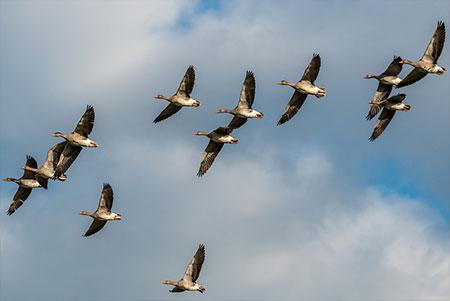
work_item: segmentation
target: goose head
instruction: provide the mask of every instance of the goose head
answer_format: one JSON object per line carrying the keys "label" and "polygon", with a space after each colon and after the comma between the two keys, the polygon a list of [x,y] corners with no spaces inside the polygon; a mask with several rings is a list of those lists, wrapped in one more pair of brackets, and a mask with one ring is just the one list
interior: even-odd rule
{"label": "goose head", "polygon": [[166,97],[162,96],[164,95],[159,94],[153,97],[156,99],[164,99],[165,101]]}
{"label": "goose head", "polygon": [[275,84],[282,85],[288,85],[289,84],[288,81],[284,80],[282,80],[278,82]]}
{"label": "goose head", "polygon": [[50,135],[53,137],[64,137],[65,136],[64,133],[58,131],[53,133]]}
{"label": "goose head", "polygon": [[79,215],[83,215],[90,216],[91,215],[88,211],[84,210],[80,211]]}

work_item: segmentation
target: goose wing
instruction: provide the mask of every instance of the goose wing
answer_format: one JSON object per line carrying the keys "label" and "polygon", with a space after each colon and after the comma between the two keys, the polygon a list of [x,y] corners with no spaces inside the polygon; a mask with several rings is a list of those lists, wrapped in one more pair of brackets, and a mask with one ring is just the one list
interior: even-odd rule
{"label": "goose wing", "polygon": [[429,43],[421,59],[427,62],[435,64],[441,54],[444,45],[445,39],[445,26],[444,22],[440,21],[439,21],[437,25],[437,27]]}
{"label": "goose wing", "polygon": [[282,116],[278,122],[277,125],[279,125],[283,124],[292,118],[299,110],[305,101],[306,100],[307,94],[303,94],[297,91],[295,91],[292,96],[288,104],[285,108],[284,112]]}
{"label": "goose wing", "polygon": [[95,114],[94,109],[91,105],[87,105],[86,111],[85,112],[79,121],[77,125],[74,130],[74,132],[79,134],[83,136],[84,137],[88,137],[88,136],[91,132],[92,131],[95,119]]}
{"label": "goose wing", "polygon": [[53,171],[55,170],[59,161],[61,155],[67,143],[66,140],[55,145],[51,148],[48,150],[46,160],[43,165],[46,169]]}
{"label": "goose wing", "polygon": [[203,158],[201,162],[197,176],[200,177],[202,176],[206,173],[213,163],[218,154],[222,148],[224,144],[223,143],[219,143],[212,140],[210,140],[204,152],[203,153]]}
{"label": "goose wing", "polygon": [[392,96],[386,100],[392,103],[400,103],[406,98],[406,94],[402,93],[400,94],[398,94],[394,96]]}
{"label": "goose wing", "polygon": [[401,72],[403,65],[404,64],[400,64],[400,62],[402,59],[402,58],[398,56],[394,56],[394,58],[382,75],[389,76],[396,76]]}
{"label": "goose wing", "polygon": [[31,193],[32,189],[30,188],[26,188],[19,186],[19,187],[14,196],[13,199],[12,203],[11,203],[7,212],[8,215],[12,215],[18,208],[22,206],[22,205],[29,196]]}
{"label": "goose wing", "polygon": [[102,229],[105,225],[107,222],[106,220],[102,220],[94,219],[90,226],[84,235],[86,237],[96,233]]}
{"label": "goose wing", "polygon": [[242,118],[238,116],[235,115],[228,125],[228,127],[235,129],[239,128],[240,127],[247,122],[247,118]]}
{"label": "goose wing", "polygon": [[180,83],[179,87],[176,93],[182,95],[189,97],[193,89],[194,84],[195,80],[195,71],[193,65],[189,66],[183,78]]}
{"label": "goose wing", "polygon": [[[383,84],[380,82],[378,85],[377,89],[372,100],[375,101],[381,101],[387,98],[389,98],[388,97],[392,90],[392,86]],[[367,120],[370,120],[374,118],[381,110],[381,105],[377,104],[371,104],[370,107],[369,111],[366,117]]]}
{"label": "goose wing", "polygon": [[232,133],[233,129],[234,128],[228,127],[219,127],[213,131],[215,132],[222,135],[228,135]]}
{"label": "goose wing", "polygon": [[99,199],[99,203],[98,205],[97,212],[111,212],[112,207],[113,203],[113,191],[111,186],[107,183],[105,183],[104,185],[103,183],[103,188]]}
{"label": "goose wing", "polygon": [[414,68],[397,86],[397,88],[398,88],[410,85],[418,81],[427,75],[427,73],[425,72],[420,71],[418,68]]}
{"label": "goose wing", "polygon": [[245,109],[251,109],[252,106],[254,101],[255,95],[256,84],[254,75],[251,71],[247,71],[246,76],[241,89],[240,96],[238,104],[238,108]]}
{"label": "goose wing", "polygon": [[174,104],[170,103],[156,118],[153,122],[153,123],[157,123],[168,118],[178,112],[181,108],[181,106],[178,106]]}
{"label": "goose wing", "polygon": [[196,282],[200,274],[202,266],[204,261],[205,255],[205,246],[202,244],[200,244],[195,254],[192,259],[188,265],[184,275],[183,279],[192,283]]}
{"label": "goose wing", "polygon": [[[37,163],[35,159],[31,156],[28,155],[26,158],[26,162],[25,165],[32,168],[37,169]],[[31,171],[25,170],[24,171],[24,175],[23,173],[22,179],[35,179],[35,173]]]}
{"label": "goose wing", "polygon": [[389,110],[385,108],[384,108],[379,117],[376,125],[370,138],[368,140],[373,141],[382,134],[391,121],[395,114],[395,110]]}
{"label": "goose wing", "polygon": [[321,59],[319,54],[313,54],[313,56],[301,79],[302,80],[306,80],[312,83],[314,83],[318,75],[320,69],[321,63]]}
{"label": "goose wing", "polygon": [[64,148],[63,152],[61,154],[56,168],[54,174],[54,178],[57,178],[64,174],[69,168],[75,160],[81,151],[82,147],[71,145],[73,144],[67,143]]}

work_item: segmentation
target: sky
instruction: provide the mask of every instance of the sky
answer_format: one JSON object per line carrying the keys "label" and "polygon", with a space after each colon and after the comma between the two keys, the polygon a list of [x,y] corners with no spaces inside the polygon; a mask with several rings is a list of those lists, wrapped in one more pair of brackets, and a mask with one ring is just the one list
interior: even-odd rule
{"label": "sky", "polygon": [[[182,0],[176,1],[0,1],[0,177],[20,177],[26,155],[33,155],[40,164],[49,148],[60,140],[49,135],[56,131],[71,132],[88,104],[95,106],[96,118],[91,138],[100,143],[97,149],[84,149],[67,174],[69,178],[65,183],[51,182],[48,190],[36,189],[15,215],[5,215],[17,187],[14,183],[0,183],[0,300],[272,300],[448,300],[450,296],[450,128],[449,75],[430,75],[413,85],[392,92],[408,94],[405,102],[412,106],[411,112],[398,112],[389,127],[375,142],[368,142],[375,121],[365,121],[369,101],[378,83],[362,79],[366,73],[382,73],[395,54],[413,60],[420,58],[440,19],[450,25],[450,1],[199,1]],[[214,113],[217,109],[235,107],[246,70],[252,70],[256,78],[255,109],[264,112],[264,119],[250,120],[232,135],[239,139],[238,145],[226,145],[207,174],[201,178],[195,177],[207,139],[191,135],[196,130],[208,131],[227,124],[232,116]],[[316,84],[329,92],[319,100],[310,96],[298,114],[284,126],[275,126],[293,90],[274,83],[282,79],[297,81],[314,53],[320,53],[323,62]],[[172,95],[189,64],[195,66],[196,80],[192,96],[203,103],[199,108],[185,108],[171,118],[155,125],[151,122],[167,104],[153,98],[157,94]],[[180,278],[200,242],[206,245],[206,259],[199,280],[208,290],[204,293],[171,294],[161,280]],[[92,220],[78,214],[80,210],[94,211],[104,182],[110,183],[115,193],[113,212],[122,213],[122,221],[108,223],[102,231],[88,238],[82,236]],[[444,46],[439,65],[450,68],[448,45]],[[412,67],[405,66],[400,76],[405,77]]]}

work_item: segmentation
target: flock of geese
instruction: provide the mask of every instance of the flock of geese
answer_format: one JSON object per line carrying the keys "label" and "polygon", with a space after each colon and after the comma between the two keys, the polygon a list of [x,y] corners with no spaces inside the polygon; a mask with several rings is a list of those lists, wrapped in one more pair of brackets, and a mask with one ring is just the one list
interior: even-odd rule
{"label": "flock of geese", "polygon": [[[411,107],[403,102],[407,95],[403,93],[389,97],[394,85],[398,88],[410,85],[425,77],[428,73],[443,74],[447,69],[436,64],[442,51],[445,39],[445,24],[440,21],[422,57],[417,61],[411,61],[396,56],[385,71],[379,75],[366,75],[364,79],[376,79],[379,83],[376,91],[370,102],[370,109],[366,119],[371,120],[381,112],[372,134],[369,140],[373,141],[382,134],[394,116],[396,111],[409,111]],[[77,124],[73,132],[67,134],[60,132],[52,133],[52,137],[59,137],[65,139],[50,148],[43,164],[39,168],[34,157],[27,156],[25,165],[21,168],[25,171],[20,179],[8,177],[3,180],[17,183],[19,187],[7,212],[8,216],[12,214],[24,203],[34,188],[48,188],[48,180],[67,181],[66,173],[78,156],[83,148],[95,148],[99,145],[89,137],[94,125],[95,115],[94,108],[88,104],[85,112]],[[208,137],[209,142],[204,152],[197,175],[201,177],[206,173],[225,144],[237,144],[238,140],[230,135],[234,130],[239,128],[252,118],[263,119],[263,113],[253,109],[255,95],[256,83],[254,75],[251,71],[247,71],[241,90],[237,106],[233,109],[219,109],[216,113],[227,113],[234,116],[226,127],[219,127],[210,132],[196,131],[194,135]],[[303,105],[308,95],[313,95],[320,98],[327,94],[327,90],[315,85],[321,64],[321,57],[315,53],[299,81],[293,82],[282,80],[276,84],[289,86],[293,88],[294,92],[277,124],[282,125],[294,117]],[[169,97],[159,94],[154,98],[170,102],[166,108],[155,118],[154,123],[160,122],[174,115],[183,107],[200,107],[200,102],[190,97],[196,80],[194,66],[189,66],[175,94]],[[89,236],[101,230],[108,221],[121,220],[121,215],[112,212],[113,196],[113,190],[109,184],[104,184],[99,200],[97,209],[93,213],[83,210],[79,214],[93,217],[93,222],[83,236]],[[165,280],[161,283],[175,287],[170,292],[194,291],[205,292],[205,287],[196,283],[199,276],[205,256],[205,246],[201,244],[189,264],[183,276],[179,281]],[[403,79],[398,77],[405,63],[415,68]]]}

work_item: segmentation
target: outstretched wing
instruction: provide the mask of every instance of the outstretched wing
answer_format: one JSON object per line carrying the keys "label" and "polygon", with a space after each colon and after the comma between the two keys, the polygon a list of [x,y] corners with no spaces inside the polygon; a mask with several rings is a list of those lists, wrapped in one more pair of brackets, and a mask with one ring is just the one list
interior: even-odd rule
{"label": "outstretched wing", "polygon": [[111,186],[107,183],[105,183],[104,185],[103,183],[103,187],[99,200],[99,204],[97,210],[97,212],[111,212],[111,210],[113,203],[113,191]]}
{"label": "outstretched wing", "polygon": [[102,220],[94,219],[94,220],[91,224],[89,228],[84,235],[86,237],[96,233],[102,229],[105,225],[107,222],[106,220]]}
{"label": "outstretched wing", "polygon": [[410,85],[416,82],[421,79],[427,75],[427,73],[425,72],[420,71],[418,68],[414,68],[397,86],[397,88],[398,88]]}
{"label": "outstretched wing", "polygon": [[373,141],[382,134],[391,121],[395,114],[395,110],[389,110],[385,108],[384,108],[382,112],[370,138],[368,140]]}
{"label": "outstretched wing", "polygon": [[82,147],[71,145],[73,144],[67,143],[60,157],[59,161],[55,170],[54,177],[56,179],[58,178],[66,172],[75,160],[81,151]]}
{"label": "outstretched wing", "polygon": [[302,80],[306,80],[312,83],[316,80],[320,69],[321,63],[321,59],[319,54],[313,54],[313,58],[312,58],[301,79]]}
{"label": "outstretched wing", "polygon": [[210,140],[204,152],[203,153],[203,158],[201,162],[197,176],[200,177],[204,175],[206,173],[213,163],[218,154],[222,148],[223,147],[223,143],[218,143],[212,140]]}
{"label": "outstretched wing", "polygon": [[193,89],[194,84],[195,80],[195,73],[193,65],[189,66],[181,82],[177,91],[177,94],[180,94],[189,97]]}
{"label": "outstretched wing", "polygon": [[[380,82],[378,85],[377,89],[372,100],[378,102],[388,98],[392,90],[392,86],[390,85],[386,85]],[[370,107],[369,111],[366,117],[367,120],[370,120],[374,118],[381,110],[381,106],[377,104],[371,104]]]}
{"label": "outstretched wing", "polygon": [[229,127],[219,127],[213,131],[219,134],[226,135],[232,134],[231,133],[233,130],[233,128]]}
{"label": "outstretched wing", "polygon": [[205,255],[205,246],[202,244],[200,244],[197,251],[188,265],[184,275],[183,279],[192,283],[196,282],[200,274],[202,266],[204,261]]}
{"label": "outstretched wing", "polygon": [[95,114],[94,109],[91,105],[87,105],[86,111],[85,112],[79,121],[77,125],[74,130],[74,132],[79,134],[83,136],[84,137],[88,137],[88,136],[91,132],[92,131],[95,119]]}
{"label": "outstretched wing", "polygon": [[19,187],[13,198],[13,200],[7,212],[8,215],[12,215],[18,208],[22,206],[22,205],[29,196],[30,195],[32,190],[31,188],[27,188],[21,187],[19,185]]}
{"label": "outstretched wing", "polygon": [[382,75],[387,76],[396,76],[401,72],[403,65],[404,64],[400,64],[400,62],[402,59],[402,58],[398,56],[394,56],[394,58],[393,60],[387,68],[382,74]]}
{"label": "outstretched wing", "polygon": [[[32,168],[37,169],[37,163],[35,159],[31,156],[28,155],[26,158],[27,159],[25,165]],[[22,179],[35,179],[35,173],[31,171],[25,170],[24,171],[24,175],[23,173]]]}
{"label": "outstretched wing", "polygon": [[400,103],[406,98],[406,94],[402,93],[392,96],[386,100],[392,103]]}
{"label": "outstretched wing", "polygon": [[285,108],[284,112],[282,116],[278,122],[277,125],[279,125],[283,124],[292,118],[299,110],[305,101],[306,100],[307,94],[303,94],[297,91],[295,91],[292,96],[288,104]]}
{"label": "outstretched wing", "polygon": [[175,104],[170,103],[156,118],[156,119],[152,122],[157,123],[168,118],[178,112],[181,108],[181,106],[173,105]]}
{"label": "outstretched wing", "polygon": [[252,107],[254,101],[255,95],[256,84],[254,75],[251,71],[247,71],[246,76],[241,89],[238,107],[244,109],[248,109]]}
{"label": "outstretched wing", "polygon": [[445,26],[444,22],[440,21],[439,21],[436,29],[421,59],[427,62],[435,64],[441,54],[444,45],[445,39]]}
{"label": "outstretched wing", "polygon": [[61,155],[67,143],[68,142],[64,141],[53,146],[47,153],[46,161],[44,162],[43,167],[47,169],[53,171],[55,170],[59,161]]}
{"label": "outstretched wing", "polygon": [[247,118],[242,118],[238,116],[235,115],[228,125],[229,129],[230,128],[236,129],[240,127],[247,122]]}

